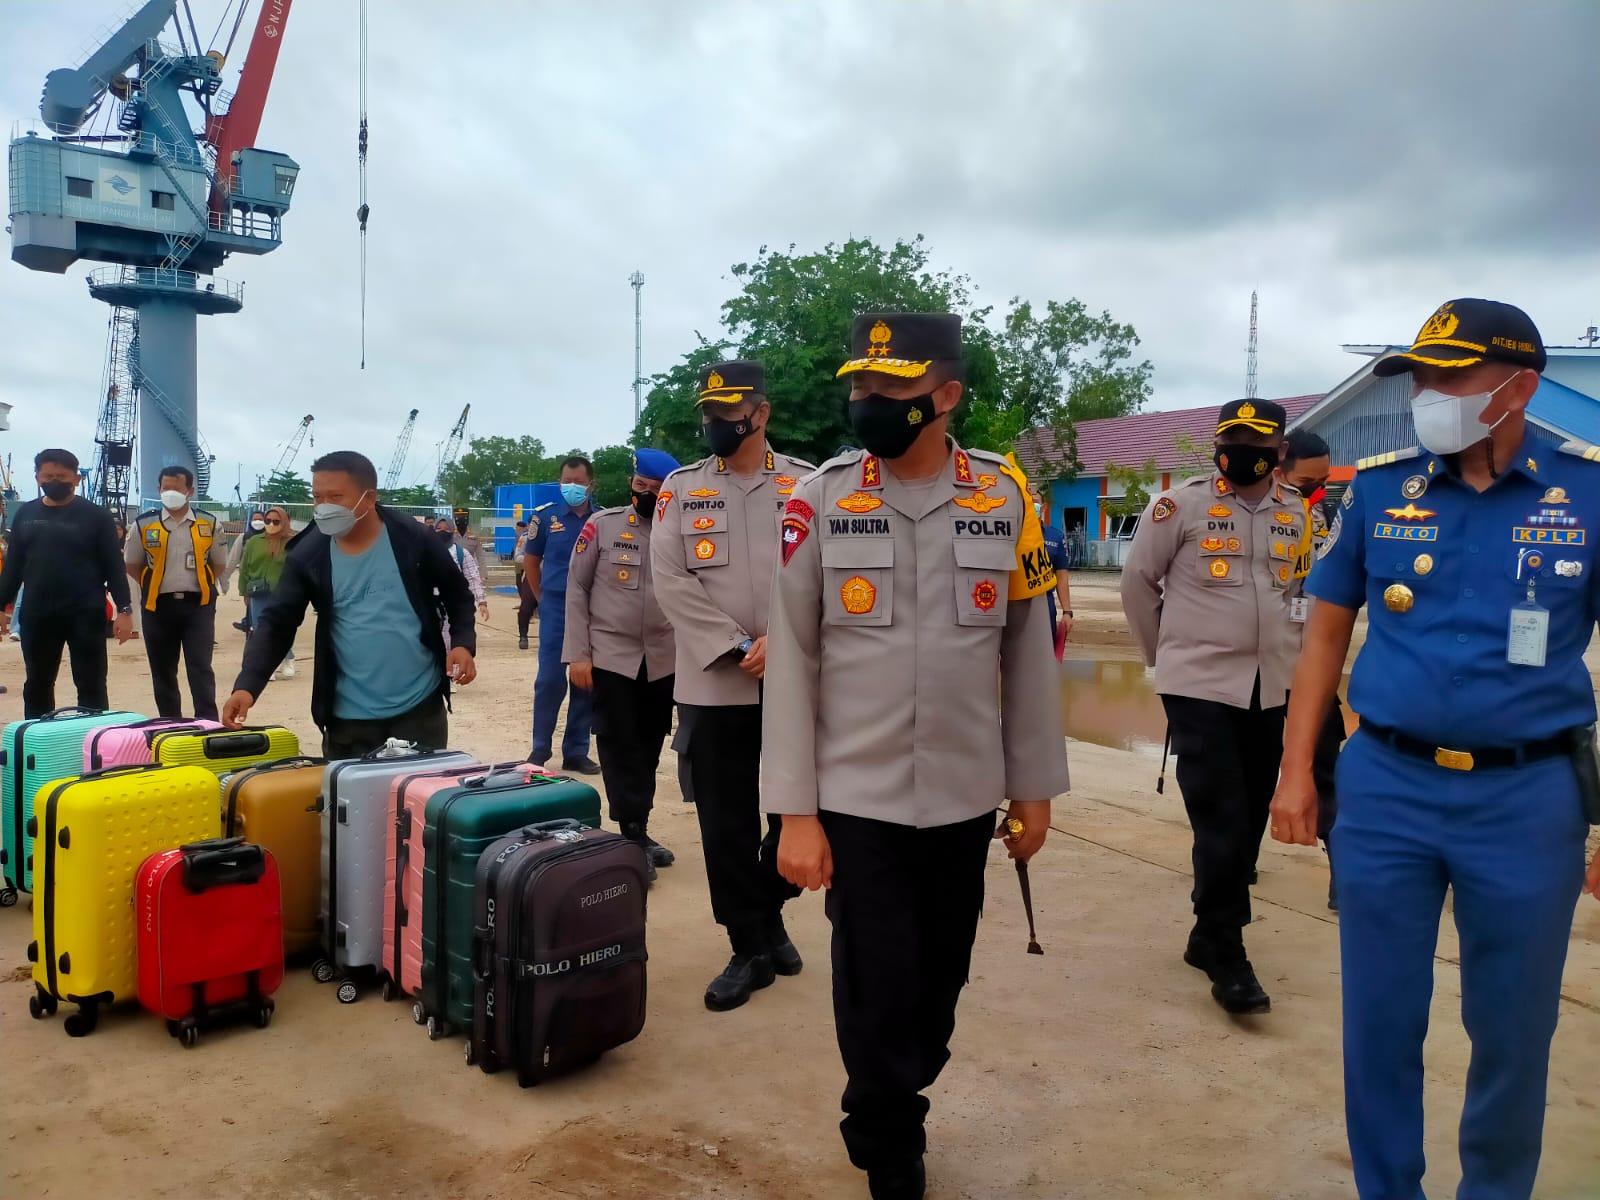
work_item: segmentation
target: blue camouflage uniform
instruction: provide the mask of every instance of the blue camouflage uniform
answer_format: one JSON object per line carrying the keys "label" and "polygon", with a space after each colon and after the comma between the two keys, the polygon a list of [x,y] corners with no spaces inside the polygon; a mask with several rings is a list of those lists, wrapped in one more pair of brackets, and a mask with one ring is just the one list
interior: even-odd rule
{"label": "blue camouflage uniform", "polygon": [[[1568,747],[1571,733],[1596,721],[1594,690],[1582,657],[1600,614],[1595,551],[1600,528],[1600,451],[1581,445],[1555,446],[1528,438],[1482,494],[1453,476],[1445,459],[1414,449],[1362,462],[1306,587],[1320,601],[1369,612],[1369,629],[1347,692],[1363,724],[1338,760],[1339,812],[1330,842],[1340,893],[1347,1124],[1356,1182],[1362,1198],[1421,1200],[1423,1170],[1423,1048],[1433,987],[1436,941],[1446,889],[1452,889],[1461,956],[1462,1017],[1473,1048],[1460,1131],[1463,1200],[1522,1200],[1531,1194],[1541,1150],[1548,1061],[1571,925],[1584,874],[1586,820]],[[1530,617],[1529,595],[1549,619],[1544,665],[1513,665],[1512,622]]]}
{"label": "blue camouflage uniform", "polygon": [[[542,763],[551,756],[556,719],[568,688],[566,670],[561,660],[565,628],[565,593],[573,547],[594,509],[587,502],[581,511],[570,508],[563,500],[536,506],[530,515],[526,554],[541,559],[541,591],[538,609],[539,633],[538,663],[534,692],[531,760]],[[592,691],[572,688],[562,748],[563,759],[583,758],[589,755],[592,720]]]}

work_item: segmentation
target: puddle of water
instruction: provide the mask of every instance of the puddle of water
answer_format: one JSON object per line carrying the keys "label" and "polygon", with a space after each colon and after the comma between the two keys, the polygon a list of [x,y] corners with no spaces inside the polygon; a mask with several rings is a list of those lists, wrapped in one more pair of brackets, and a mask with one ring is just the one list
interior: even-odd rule
{"label": "puddle of water", "polygon": [[[1061,700],[1065,733],[1071,738],[1113,748],[1159,754],[1166,734],[1166,715],[1160,698],[1153,688],[1153,673],[1139,660],[1087,657],[1067,658],[1060,666]],[[1346,705],[1346,721],[1353,729],[1354,719]],[[1348,676],[1341,682],[1341,697],[1348,682]]]}

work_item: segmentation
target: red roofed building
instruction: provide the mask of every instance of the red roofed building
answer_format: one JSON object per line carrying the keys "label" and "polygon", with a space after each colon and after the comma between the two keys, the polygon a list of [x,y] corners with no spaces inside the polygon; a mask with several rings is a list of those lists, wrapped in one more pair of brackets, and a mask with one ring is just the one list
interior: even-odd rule
{"label": "red roofed building", "polygon": [[[1087,421],[1075,426],[1075,456],[1047,426],[1029,430],[1016,440],[1016,457],[1028,476],[1047,496],[1051,522],[1068,532],[1069,549],[1080,541],[1087,565],[1117,566],[1138,518],[1113,516],[1105,511],[1105,501],[1119,499],[1125,491],[1108,478],[1107,463],[1138,469],[1153,460],[1158,473],[1152,494],[1191,474],[1211,470],[1210,453],[1220,405],[1180,410],[1146,411],[1123,417]],[[1321,394],[1279,398],[1291,424],[1322,400]],[[1077,474],[1069,477],[1075,457]]]}

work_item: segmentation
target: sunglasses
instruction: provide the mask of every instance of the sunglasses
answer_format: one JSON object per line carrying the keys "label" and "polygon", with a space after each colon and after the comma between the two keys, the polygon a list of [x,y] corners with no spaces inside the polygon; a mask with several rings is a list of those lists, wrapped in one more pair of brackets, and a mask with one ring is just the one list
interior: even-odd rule
{"label": "sunglasses", "polygon": [[281,527],[283,523],[282,521],[274,519],[269,519],[263,523],[269,528],[274,528]]}

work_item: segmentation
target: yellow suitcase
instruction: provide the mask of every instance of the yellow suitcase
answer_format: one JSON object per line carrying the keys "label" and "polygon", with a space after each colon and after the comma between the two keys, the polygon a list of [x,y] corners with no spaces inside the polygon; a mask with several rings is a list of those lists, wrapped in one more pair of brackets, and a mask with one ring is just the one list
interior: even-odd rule
{"label": "yellow suitcase", "polygon": [[138,998],[137,941],[134,908],[135,876],[142,862],[150,855],[222,834],[218,776],[198,766],[134,765],[54,781],[41,787],[35,799],[35,848],[34,941],[28,948],[36,990],[28,1005],[35,1020],[53,1014],[60,999],[80,1006],[64,1023],[69,1036],[81,1037],[93,1031],[101,1005]]}
{"label": "yellow suitcase", "polygon": [[232,730],[159,733],[151,744],[154,760],[167,766],[190,765],[201,766],[220,776],[268,762],[299,756],[299,740],[293,732],[281,726],[265,725]]}

